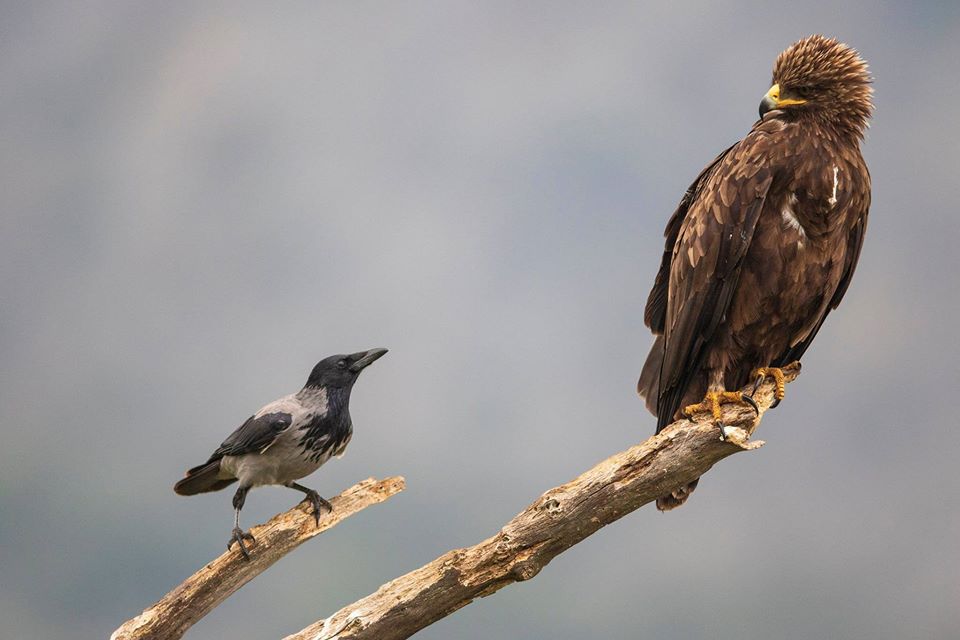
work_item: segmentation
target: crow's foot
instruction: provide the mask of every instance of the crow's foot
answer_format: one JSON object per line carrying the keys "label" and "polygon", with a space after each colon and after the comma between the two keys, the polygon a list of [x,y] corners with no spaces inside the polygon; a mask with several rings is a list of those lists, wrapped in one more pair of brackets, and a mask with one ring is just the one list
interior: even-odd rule
{"label": "crow's foot", "polygon": [[722,422],[721,405],[726,404],[740,403],[748,405],[759,415],[759,409],[753,398],[739,391],[709,391],[702,402],[684,407],[681,413],[692,418],[696,413],[705,412],[710,412],[714,420],[720,428],[720,440],[726,440],[725,426]]}
{"label": "crow's foot", "polygon": [[232,535],[228,542],[227,547],[229,551],[236,542],[245,560],[251,559],[249,553],[244,543],[244,540],[248,540],[255,545],[256,541],[253,535],[248,532],[245,532],[237,526],[232,531]]}
{"label": "crow's foot", "polygon": [[319,526],[322,509],[326,509],[328,512],[332,512],[333,508],[330,502],[324,498],[320,496],[318,492],[314,490],[306,491],[307,500],[312,504],[316,525]]}
{"label": "crow's foot", "polygon": [[319,526],[321,513],[324,508],[329,512],[333,511],[331,503],[319,495],[317,491],[291,481],[284,486],[300,491],[305,494],[307,499],[313,507],[316,525]]}

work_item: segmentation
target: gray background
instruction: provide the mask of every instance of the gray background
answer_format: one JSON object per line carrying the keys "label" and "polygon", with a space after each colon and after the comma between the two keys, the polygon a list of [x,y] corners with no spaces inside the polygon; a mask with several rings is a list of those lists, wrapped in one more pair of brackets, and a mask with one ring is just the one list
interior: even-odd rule
{"label": "gray background", "polygon": [[[716,153],[750,129],[777,53],[801,36],[820,31],[854,44],[872,64],[878,109],[864,148],[876,185],[868,239],[852,289],[805,359],[805,373],[761,430],[768,447],[717,466],[686,508],[664,516],[647,506],[556,559],[539,577],[474,604],[421,634],[422,638],[940,638],[960,636],[960,482],[954,472],[960,440],[956,422],[958,220],[960,4],[950,3],[678,3],[672,8],[628,4],[492,3],[36,3],[4,3],[0,20],[0,430],[0,636],[7,638],[101,638],[222,550],[231,524],[230,492],[183,499],[170,486],[262,403],[299,388],[313,363],[327,354],[384,345],[392,352],[364,374],[352,398],[356,434],[347,455],[306,481],[329,496],[367,475],[405,474],[409,490],[293,553],[194,627],[192,638],[274,638],[293,632],[447,550],[483,539],[548,488],[650,435],[655,424],[632,389],[651,339],[640,318],[657,265],[663,226],[687,184]],[[295,504],[297,494],[272,487],[252,493],[242,522],[249,526]]]}

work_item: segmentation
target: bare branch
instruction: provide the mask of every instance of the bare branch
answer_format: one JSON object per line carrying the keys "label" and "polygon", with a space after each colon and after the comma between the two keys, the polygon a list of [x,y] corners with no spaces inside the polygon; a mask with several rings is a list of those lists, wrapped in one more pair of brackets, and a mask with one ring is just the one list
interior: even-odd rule
{"label": "bare branch", "polygon": [[237,550],[228,551],[201,569],[141,614],[125,623],[111,635],[111,640],[164,640],[180,638],[189,628],[242,586],[271,566],[278,560],[304,542],[337,525],[343,520],[367,507],[384,501],[404,489],[403,477],[392,477],[384,480],[368,479],[357,484],[330,500],[334,510],[321,518],[319,526],[315,525],[312,508],[306,500],[286,512],[279,514],[266,523],[250,530],[258,542],[252,547],[251,560],[245,561]]}
{"label": "bare branch", "polygon": [[[396,640],[408,637],[436,621],[471,603],[475,598],[489,595],[509,584],[533,578],[554,557],[610,523],[704,474],[718,461],[736,452],[758,448],[763,442],[747,440],[772,402],[774,383],[768,379],[755,396],[762,414],[755,417],[752,410],[738,405],[724,405],[723,423],[742,427],[727,429],[728,440],[720,441],[716,424],[705,414],[699,424],[682,418],[657,435],[604,461],[567,484],[549,490],[494,535],[472,547],[450,551],[430,563],[382,586],[378,591],[313,624],[284,640]],[[798,368],[785,371],[790,382],[800,373]]]}

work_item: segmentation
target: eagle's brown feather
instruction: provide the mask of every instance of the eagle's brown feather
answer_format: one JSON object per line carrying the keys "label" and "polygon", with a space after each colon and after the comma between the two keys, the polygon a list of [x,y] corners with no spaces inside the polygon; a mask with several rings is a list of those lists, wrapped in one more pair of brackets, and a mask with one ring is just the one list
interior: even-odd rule
{"label": "eagle's brown feather", "polygon": [[[658,431],[675,419],[681,407],[699,401],[712,384],[734,390],[746,384],[753,369],[783,365],[803,355],[831,310],[836,308],[847,289],[860,254],[870,201],[870,178],[858,146],[872,106],[866,65],[849,46],[815,35],[795,44],[777,58],[773,76],[784,92],[805,102],[766,113],[745,138],[714,159],[690,186],[667,225],[665,252],[645,310],[645,322],[657,336],[637,386],[658,419]],[[663,500],[662,509],[678,506],[689,496],[692,486]]]}

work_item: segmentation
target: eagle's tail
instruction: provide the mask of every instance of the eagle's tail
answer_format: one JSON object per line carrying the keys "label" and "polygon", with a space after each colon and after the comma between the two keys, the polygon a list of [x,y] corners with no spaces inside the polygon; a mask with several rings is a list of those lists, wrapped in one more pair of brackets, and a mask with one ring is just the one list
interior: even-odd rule
{"label": "eagle's tail", "polygon": [[235,482],[235,478],[224,479],[218,477],[220,469],[220,460],[218,459],[187,470],[186,476],[174,485],[174,492],[180,495],[192,495],[219,490]]}
{"label": "eagle's tail", "polygon": [[[638,381],[637,390],[639,395],[644,398],[648,410],[655,415],[658,415],[660,373],[664,355],[664,339],[662,335],[658,335],[653,344],[644,365]],[[657,509],[661,511],[668,511],[683,505],[695,489],[700,479],[698,479],[656,500]],[[670,420],[659,420],[658,422],[668,423]],[[658,426],[658,434],[662,426]]]}
{"label": "eagle's tail", "polygon": [[644,398],[647,408],[652,414],[657,415],[659,392],[659,384],[660,372],[664,353],[663,336],[658,334],[646,360],[639,378],[637,388],[638,394]]}
{"label": "eagle's tail", "polygon": [[659,511],[668,511],[683,505],[696,488],[699,482],[699,478],[690,483],[673,491],[668,495],[661,497],[656,500],[656,506]]}

